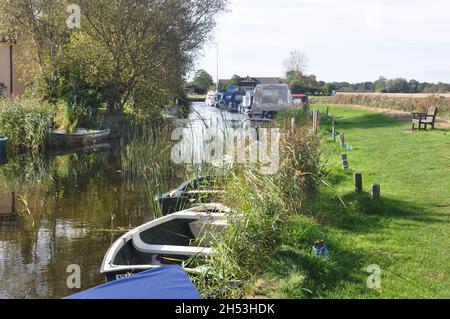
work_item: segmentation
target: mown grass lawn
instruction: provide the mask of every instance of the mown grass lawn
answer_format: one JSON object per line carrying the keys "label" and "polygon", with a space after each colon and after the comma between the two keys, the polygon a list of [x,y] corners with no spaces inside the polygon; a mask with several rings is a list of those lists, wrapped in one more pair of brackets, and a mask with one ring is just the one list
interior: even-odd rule
{"label": "mown grass lawn", "polygon": [[[338,143],[333,143],[331,135],[324,129],[323,156],[327,161],[326,168],[329,172],[328,179],[333,189],[324,187],[320,197],[316,199],[309,209],[310,218],[299,216],[286,225],[290,238],[284,238],[285,245],[274,255],[273,264],[268,266],[268,273],[287,278],[281,282],[280,297],[319,298],[450,298],[450,131],[441,129],[428,132],[407,132],[411,124],[389,118],[382,114],[359,110],[330,107],[330,112],[336,119],[338,130],[345,130],[346,143],[354,147],[353,151],[342,150]],[[324,238],[330,248],[330,258],[327,262],[318,260],[309,253],[312,241],[320,238]],[[382,272],[381,290],[367,288],[367,267],[373,264],[380,265]],[[371,183],[380,183],[382,191],[382,201],[372,202],[368,193]],[[360,170],[364,180],[364,194],[359,194],[354,191],[353,173]],[[348,172],[342,169],[341,152],[348,153],[350,164]],[[345,203],[346,208],[337,200],[339,195]],[[327,105],[313,106],[324,111]]]}

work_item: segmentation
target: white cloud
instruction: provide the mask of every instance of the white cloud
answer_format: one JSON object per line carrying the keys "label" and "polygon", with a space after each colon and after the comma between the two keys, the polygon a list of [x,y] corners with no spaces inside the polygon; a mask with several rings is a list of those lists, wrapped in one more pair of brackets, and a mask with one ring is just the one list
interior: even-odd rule
{"label": "white cloud", "polygon": [[[450,11],[450,2],[443,0],[398,0],[394,1],[382,0],[320,0],[231,0],[232,12],[224,14],[219,19],[215,37],[219,43],[220,63],[220,77],[228,77],[233,74],[263,76],[280,76],[283,70],[282,62],[292,50],[298,49],[307,53],[310,61],[308,71],[327,81],[336,80],[357,81],[374,80],[379,76],[416,78],[423,81],[439,81],[450,82],[450,74],[444,71],[450,69],[450,24],[447,16]],[[204,58],[199,59],[198,66],[215,75],[216,71],[216,50],[213,44],[205,49]]]}

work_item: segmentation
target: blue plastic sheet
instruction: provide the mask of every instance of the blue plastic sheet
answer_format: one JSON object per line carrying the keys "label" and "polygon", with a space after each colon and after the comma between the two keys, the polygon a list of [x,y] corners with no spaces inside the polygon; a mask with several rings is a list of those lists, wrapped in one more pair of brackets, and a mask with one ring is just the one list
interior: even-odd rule
{"label": "blue plastic sheet", "polygon": [[188,276],[180,266],[165,266],[156,269],[143,272],[139,274],[102,285],[65,298],[66,299],[166,299],[186,299],[190,300],[195,299],[201,299],[201,295],[193,284]]}

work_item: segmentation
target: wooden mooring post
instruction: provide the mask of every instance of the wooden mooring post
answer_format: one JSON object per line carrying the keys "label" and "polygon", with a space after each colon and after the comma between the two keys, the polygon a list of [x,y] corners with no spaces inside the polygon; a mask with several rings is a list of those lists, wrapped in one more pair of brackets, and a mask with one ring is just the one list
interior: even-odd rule
{"label": "wooden mooring post", "polygon": [[381,186],[378,184],[373,184],[371,187],[371,196],[373,200],[379,200],[381,197]]}
{"label": "wooden mooring post", "polygon": [[359,193],[363,192],[363,181],[362,174],[359,172],[355,172],[354,179],[355,177],[355,188],[356,192],[360,192]]}
{"label": "wooden mooring post", "polygon": [[336,136],[337,138],[336,128],[334,116],[332,118],[332,134],[334,143],[336,143]]}
{"label": "wooden mooring post", "polygon": [[319,126],[320,126],[320,115],[319,110],[314,110],[313,113],[313,130],[314,134],[317,134]]}
{"label": "wooden mooring post", "polygon": [[349,166],[348,155],[344,153],[342,155],[342,159],[343,169],[345,170],[349,169]]}
{"label": "wooden mooring post", "polygon": [[345,145],[345,135],[344,131],[341,131],[340,134],[340,145],[342,148],[345,147],[346,143]]}

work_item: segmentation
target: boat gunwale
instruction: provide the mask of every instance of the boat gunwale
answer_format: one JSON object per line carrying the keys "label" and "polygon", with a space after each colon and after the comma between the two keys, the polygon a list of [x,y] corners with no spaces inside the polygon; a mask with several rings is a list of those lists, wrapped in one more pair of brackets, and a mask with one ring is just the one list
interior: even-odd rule
{"label": "boat gunwale", "polygon": [[69,132],[55,130],[50,132],[50,135],[54,137],[82,137],[84,138],[89,137],[104,136],[102,135],[108,136],[111,132],[110,128],[105,130],[96,130],[81,133],[67,133]]}
{"label": "boat gunwale", "polygon": [[[190,219],[199,220],[206,217],[213,217],[213,219],[218,220],[223,219],[231,211],[221,204],[206,204],[169,215],[153,220],[130,231],[118,238],[110,247],[105,255],[100,269],[100,273],[105,275],[109,273],[141,271],[143,270],[159,268],[161,266],[153,265],[114,265],[113,263],[119,251],[131,240],[135,234],[139,234],[145,231],[176,219]],[[209,210],[223,211],[223,213],[218,213],[206,212]],[[184,269],[188,272],[196,272],[196,269]]]}

